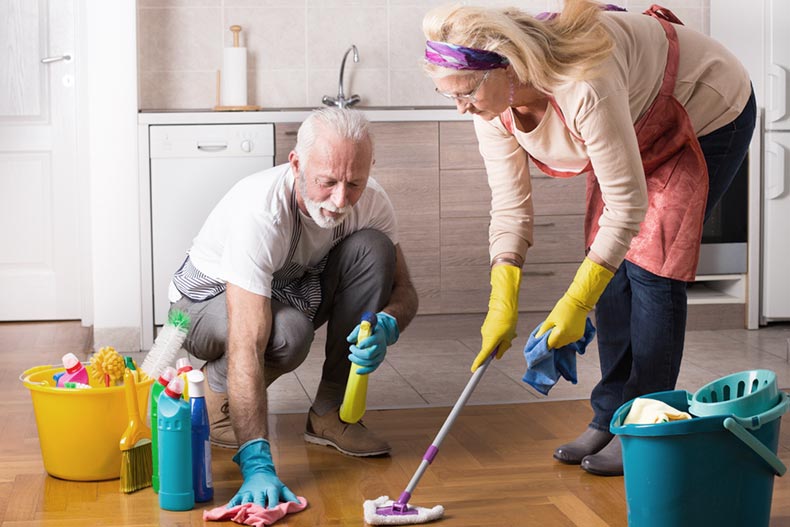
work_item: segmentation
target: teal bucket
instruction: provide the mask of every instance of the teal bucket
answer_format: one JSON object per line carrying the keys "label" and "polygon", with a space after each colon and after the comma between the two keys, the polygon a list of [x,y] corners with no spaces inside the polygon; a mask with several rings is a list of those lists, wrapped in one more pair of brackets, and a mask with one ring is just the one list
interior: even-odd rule
{"label": "teal bucket", "polygon": [[[630,411],[631,401],[621,406],[614,415],[609,430],[618,436],[622,442],[626,499],[629,527],[743,527],[765,527],[769,525],[774,476],[784,474],[786,467],[776,456],[781,418],[790,404],[787,393],[779,392],[779,401],[765,412],[745,418],[731,415],[715,415],[657,424],[622,424]],[[644,397],[661,401],[679,410],[688,412],[693,396],[688,392],[679,390],[651,394]]]}

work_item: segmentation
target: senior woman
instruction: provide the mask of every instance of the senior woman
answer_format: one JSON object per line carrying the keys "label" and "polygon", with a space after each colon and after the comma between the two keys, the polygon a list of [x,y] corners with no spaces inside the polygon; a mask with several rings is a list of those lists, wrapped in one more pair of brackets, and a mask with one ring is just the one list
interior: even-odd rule
{"label": "senior woman", "polygon": [[471,112],[492,195],[489,239],[491,290],[488,312],[481,328],[482,346],[472,366],[473,372],[495,348],[499,359],[515,337],[521,269],[532,241],[533,209],[528,159],[550,177],[570,177],[586,173],[585,257],[569,287],[542,324],[536,336],[548,333],[548,347],[559,348],[582,338],[587,314],[595,307],[602,378],[590,394],[594,419],[577,439],[555,449],[554,458],[600,475],[622,475],[621,443],[609,431],[610,418],[624,402],[644,394],[674,389],[682,358],[687,309],[686,283],[694,280],[704,220],[730,184],[746,154],[755,123],[755,101],[748,74],[736,58],[715,40],[683,26],[670,11],[655,7],[643,15],[582,0],[567,0],[561,13],[534,17],[518,10],[452,6],[433,9],[424,19],[426,70],[439,93],[455,101],[460,113]]}

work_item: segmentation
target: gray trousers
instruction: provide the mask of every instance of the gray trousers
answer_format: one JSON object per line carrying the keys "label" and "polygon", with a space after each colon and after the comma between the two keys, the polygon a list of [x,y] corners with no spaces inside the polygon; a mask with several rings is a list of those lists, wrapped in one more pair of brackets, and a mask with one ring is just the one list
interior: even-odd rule
{"label": "gray trousers", "polygon": [[[313,321],[297,309],[272,299],[272,326],[269,341],[263,357],[264,380],[267,387],[283,374],[293,371],[304,361],[310,350],[316,329],[327,323],[327,335],[322,376],[312,407],[320,416],[342,404],[350,365],[347,336],[359,322],[361,314],[367,310],[376,312],[382,309],[388,301],[392,290],[395,265],[395,248],[389,239],[379,231],[367,229],[356,232],[343,240],[330,251],[325,269],[321,276],[322,301]],[[207,378],[212,391],[227,392],[227,359],[226,355],[228,322],[225,292],[203,302],[196,302],[184,297],[172,305],[170,309],[180,309],[190,315],[190,329],[183,346],[189,354],[202,361],[206,361]]]}

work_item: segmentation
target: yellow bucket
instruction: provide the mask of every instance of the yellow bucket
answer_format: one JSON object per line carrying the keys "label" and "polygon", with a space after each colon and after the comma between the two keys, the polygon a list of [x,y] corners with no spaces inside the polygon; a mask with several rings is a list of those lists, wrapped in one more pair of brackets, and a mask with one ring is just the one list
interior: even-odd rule
{"label": "yellow bucket", "polygon": [[[53,376],[65,369],[61,367],[46,365],[31,368],[21,374],[20,379],[30,391],[35,414],[44,466],[49,474],[58,478],[77,481],[99,481],[119,478],[121,465],[120,439],[129,421],[126,409],[123,386],[106,387],[96,384],[93,389],[72,389],[56,388]],[[148,396],[153,379],[148,379],[137,384],[137,395],[141,415],[145,414]]]}

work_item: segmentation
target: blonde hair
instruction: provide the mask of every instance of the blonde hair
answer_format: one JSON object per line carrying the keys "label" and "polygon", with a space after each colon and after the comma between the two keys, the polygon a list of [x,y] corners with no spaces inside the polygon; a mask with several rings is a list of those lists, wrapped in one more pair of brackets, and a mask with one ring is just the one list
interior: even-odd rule
{"label": "blonde hair", "polygon": [[[508,58],[518,82],[531,84],[540,91],[550,94],[554,87],[565,82],[588,79],[595,75],[595,69],[608,57],[613,45],[611,37],[600,21],[601,4],[588,0],[566,0],[562,12],[551,20],[541,21],[517,8],[501,9],[454,5],[438,7],[428,12],[423,19],[423,32],[428,40],[446,42],[467,47],[492,51]],[[426,62],[425,71],[430,77],[442,77],[455,74],[469,74],[464,70],[454,70]]]}

